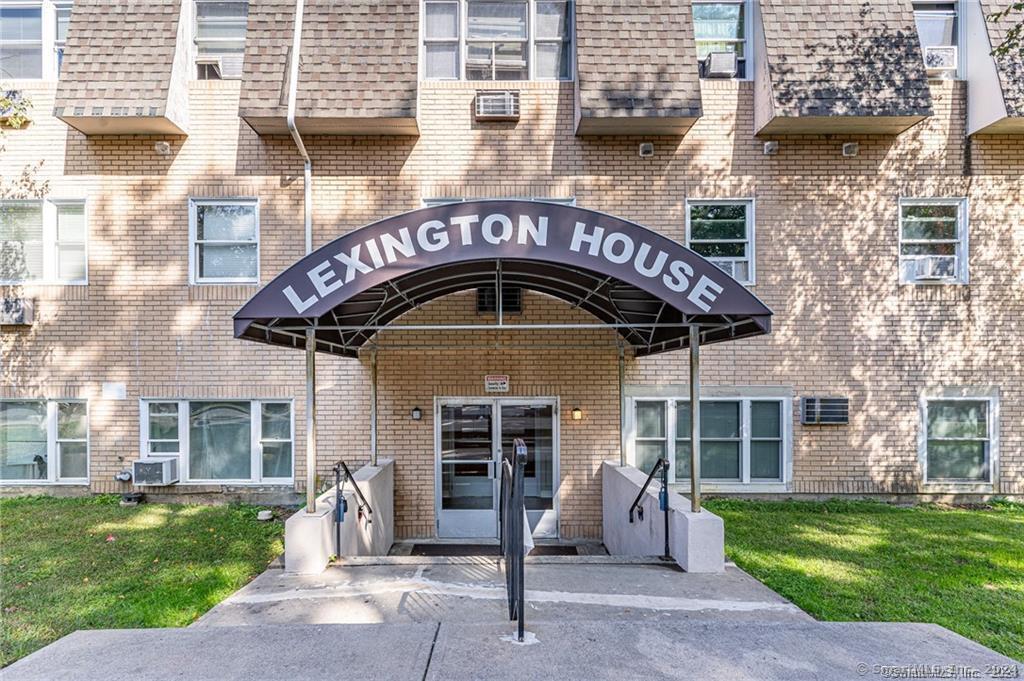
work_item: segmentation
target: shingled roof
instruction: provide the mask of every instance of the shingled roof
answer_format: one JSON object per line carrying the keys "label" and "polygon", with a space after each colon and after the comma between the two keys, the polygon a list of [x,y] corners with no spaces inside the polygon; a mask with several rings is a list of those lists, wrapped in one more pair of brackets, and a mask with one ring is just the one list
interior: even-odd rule
{"label": "shingled roof", "polygon": [[678,134],[685,132],[702,113],[696,49],[690,3],[671,0],[593,0],[576,4],[577,63],[579,96],[579,132],[583,134],[598,133],[655,133]]}
{"label": "shingled roof", "polygon": [[[994,57],[1008,117],[1024,118],[1024,51],[1017,49]],[[992,15],[1008,7],[1008,2],[994,2],[990,0],[982,0],[981,5],[987,24],[991,44],[994,49],[1004,42],[1010,29],[1020,20],[1022,15],[1018,13],[1011,13],[998,20],[993,20]]]}
{"label": "shingled roof", "polygon": [[[855,3],[838,3],[833,0],[761,0],[760,5],[769,82],[770,112],[766,125],[758,132],[823,132],[852,131],[897,133],[932,114],[932,105],[911,3],[901,0],[877,0]],[[781,123],[786,119],[807,119],[790,126]]]}
{"label": "shingled roof", "polygon": [[184,133],[187,126],[187,85],[189,65],[187,59],[188,22],[182,22],[182,0],[77,0],[73,7],[55,105],[55,115],[85,133]]}
{"label": "shingled roof", "polygon": [[[339,134],[385,132],[415,134],[418,68],[419,3],[415,0],[306,0],[304,12],[296,111],[299,130]],[[284,133],[287,110],[288,67],[294,27],[294,0],[250,0],[240,115],[260,133]]]}

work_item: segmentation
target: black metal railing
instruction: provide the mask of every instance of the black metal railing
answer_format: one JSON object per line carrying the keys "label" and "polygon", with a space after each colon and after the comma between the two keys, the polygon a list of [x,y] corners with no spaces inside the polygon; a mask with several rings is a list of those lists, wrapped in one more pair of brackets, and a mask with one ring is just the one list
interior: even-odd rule
{"label": "black metal railing", "polygon": [[661,471],[661,489],[659,493],[659,508],[664,514],[664,553],[662,557],[667,560],[671,559],[669,532],[670,523],[668,478],[669,470],[669,463],[667,459],[659,458],[652,468],[644,484],[629,510],[629,523],[634,523],[634,513],[640,521],[644,521],[644,513],[642,502],[648,488],[657,474]]}
{"label": "black metal railing", "polygon": [[499,535],[504,563],[510,620],[517,621],[517,637],[521,643],[524,639],[525,594],[524,583],[524,576],[526,517],[523,485],[527,453],[525,442],[517,437],[513,445],[514,454],[510,457],[502,457],[502,465],[500,499],[500,531]]}
{"label": "black metal railing", "polygon": [[341,525],[344,521],[344,517],[347,511],[347,503],[343,493],[345,481],[351,481],[358,503],[357,520],[365,515],[368,523],[372,523],[372,517],[373,511],[362,492],[345,461],[341,460],[332,469],[335,480],[335,558],[341,558]]}

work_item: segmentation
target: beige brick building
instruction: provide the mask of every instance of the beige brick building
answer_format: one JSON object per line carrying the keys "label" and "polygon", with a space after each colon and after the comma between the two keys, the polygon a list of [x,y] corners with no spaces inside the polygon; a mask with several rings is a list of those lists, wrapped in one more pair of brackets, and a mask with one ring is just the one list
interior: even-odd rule
{"label": "beige brick building", "polygon": [[[774,311],[771,334],[708,346],[703,352],[702,478],[706,493],[905,497],[1024,496],[1024,105],[1019,62],[988,56],[1005,27],[987,20],[995,3],[886,1],[839,10],[824,2],[681,2],[416,0],[338,3],[306,0],[294,116],[311,163],[312,248],[388,216],[462,199],[549,199],[643,224],[713,260]],[[282,0],[219,3],[168,0],[143,2],[7,3],[0,0],[3,45],[3,86],[29,99],[29,126],[5,130],[0,158],[0,284],[8,325],[0,326],[0,469],[4,493],[146,492],[209,499],[297,500],[306,487],[306,398],[304,352],[235,339],[231,317],[266,284],[305,255],[303,159],[287,127],[295,6]],[[378,331],[353,359],[322,353],[317,364],[318,472],[345,458],[353,467],[370,459],[374,391],[376,455],[395,459],[396,534],[405,537],[445,535],[446,510],[487,511],[490,484],[480,463],[514,434],[526,435],[539,453],[531,465],[538,523],[562,537],[601,537],[601,461],[623,457],[644,467],[665,455],[683,492],[686,478],[688,352],[681,350],[642,357],[612,329],[567,327],[596,323],[581,307],[529,289],[504,296],[509,324],[562,325],[524,330],[436,328],[495,322],[485,303],[493,287],[430,299],[393,323],[433,329]],[[179,482],[155,487],[114,480],[139,457],[175,459]],[[519,109],[497,120],[476,114],[478,91],[515,92]],[[817,424],[808,398],[844,398],[849,421]],[[487,392],[485,376],[507,376],[507,392]]]}

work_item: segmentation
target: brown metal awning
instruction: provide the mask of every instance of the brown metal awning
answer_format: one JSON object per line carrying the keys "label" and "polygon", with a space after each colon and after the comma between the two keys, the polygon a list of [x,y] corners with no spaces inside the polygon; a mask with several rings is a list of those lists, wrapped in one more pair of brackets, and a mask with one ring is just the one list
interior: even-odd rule
{"label": "brown metal awning", "polygon": [[[353,357],[383,329],[464,331],[468,329],[613,328],[638,355],[654,354],[689,346],[689,324],[699,324],[702,345],[769,333],[772,312],[748,290],[711,263],[684,246],[642,226],[607,215],[570,206],[526,201],[476,201],[433,207],[396,216],[351,232],[306,256],[259,291],[234,317],[236,338],[304,349],[307,329],[314,328],[318,351]],[[432,300],[455,292],[485,287],[517,287],[553,296],[593,315],[595,324],[497,324],[400,325],[395,322],[404,314]]]}

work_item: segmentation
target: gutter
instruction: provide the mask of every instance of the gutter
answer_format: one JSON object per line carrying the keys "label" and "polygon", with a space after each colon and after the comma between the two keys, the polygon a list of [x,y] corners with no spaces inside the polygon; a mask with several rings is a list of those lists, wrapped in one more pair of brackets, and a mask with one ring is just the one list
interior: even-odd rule
{"label": "gutter", "polygon": [[301,45],[301,35],[303,23],[304,0],[296,0],[292,49],[289,70],[289,84],[287,118],[287,127],[304,162],[304,218],[305,254],[312,253],[312,198],[311,194],[312,164],[295,122],[295,116]]}

